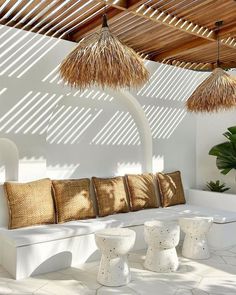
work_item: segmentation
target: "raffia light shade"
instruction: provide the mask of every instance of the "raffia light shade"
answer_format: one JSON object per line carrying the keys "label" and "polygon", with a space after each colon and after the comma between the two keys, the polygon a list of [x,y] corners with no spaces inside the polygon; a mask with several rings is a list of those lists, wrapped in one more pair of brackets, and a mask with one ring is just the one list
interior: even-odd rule
{"label": "raffia light shade", "polygon": [[222,110],[226,110],[236,106],[236,79],[232,77],[221,68],[216,68],[207,79],[202,82],[196,89],[186,102],[186,106],[189,112],[216,112]]}
{"label": "raffia light shade", "polygon": [[109,87],[113,88],[138,87],[148,81],[149,75],[142,58],[131,48],[122,43],[118,38],[111,33],[108,27],[105,14],[104,16],[103,15],[103,25],[100,34],[96,33],[81,41],[75,49],[65,58],[60,67],[60,73],[62,78],[69,86],[83,90],[88,87],[94,86]]}

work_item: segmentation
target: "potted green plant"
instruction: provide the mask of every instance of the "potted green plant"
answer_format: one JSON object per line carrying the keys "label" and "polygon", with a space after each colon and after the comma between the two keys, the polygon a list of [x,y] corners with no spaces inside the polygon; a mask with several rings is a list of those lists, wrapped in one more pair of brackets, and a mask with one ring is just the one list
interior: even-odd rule
{"label": "potted green plant", "polygon": [[228,186],[227,188],[225,183],[220,183],[220,180],[215,180],[217,181],[210,181],[206,183],[206,185],[207,189],[213,192],[218,192],[222,193],[230,189]]}
{"label": "potted green plant", "polygon": [[216,156],[216,165],[220,172],[225,175],[231,171],[232,169],[236,169],[236,126],[228,127],[228,131],[223,134],[227,139],[228,140],[220,144],[213,146],[209,152],[209,155]]}

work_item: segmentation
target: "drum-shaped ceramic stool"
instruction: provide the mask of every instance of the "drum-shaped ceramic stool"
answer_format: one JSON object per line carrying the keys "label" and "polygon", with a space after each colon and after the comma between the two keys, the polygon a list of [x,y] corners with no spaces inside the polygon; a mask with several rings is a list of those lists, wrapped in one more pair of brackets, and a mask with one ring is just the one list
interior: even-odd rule
{"label": "drum-shaped ceramic stool", "polygon": [[179,265],[179,263],[175,247],[178,245],[180,236],[180,230],[179,226],[176,222],[160,221],[148,221],[144,223],[144,232],[145,240],[148,246],[144,267],[150,270],[157,272],[169,272],[176,271]]}
{"label": "drum-shaped ceramic stool", "polygon": [[185,234],[182,251],[182,255],[187,258],[196,259],[208,259],[210,256],[206,235],[212,225],[213,219],[208,217],[184,217],[179,219],[179,222],[181,229]]}
{"label": "drum-shaped ceramic stool", "polygon": [[103,285],[108,286],[120,286],[128,284],[131,280],[131,276],[129,267],[127,259],[127,253],[133,248],[135,241],[136,234],[133,230],[122,228],[110,228],[95,233],[95,237],[96,243],[98,247],[102,253],[99,270],[97,278],[98,282]]}

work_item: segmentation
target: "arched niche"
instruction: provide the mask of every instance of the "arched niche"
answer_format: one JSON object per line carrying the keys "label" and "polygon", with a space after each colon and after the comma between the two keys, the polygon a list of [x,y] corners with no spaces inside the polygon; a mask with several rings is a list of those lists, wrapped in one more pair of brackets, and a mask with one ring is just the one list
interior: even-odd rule
{"label": "arched niche", "polygon": [[[86,95],[78,95],[72,92],[71,94],[63,98],[52,113],[48,126],[46,138],[47,175],[52,178],[68,178],[89,177],[93,175],[100,177],[106,177],[114,175],[122,175],[126,173],[152,172],[152,137],[150,127],[144,112],[141,106],[135,97],[129,91],[114,91],[110,89],[91,89],[86,92]],[[126,144],[130,134],[133,136],[133,131],[139,135],[139,142],[133,145]],[[122,126],[126,130],[120,138],[117,134],[117,130],[123,131]],[[124,142],[117,144],[116,134],[120,141],[121,137]],[[128,122],[126,126],[131,126],[130,130],[125,128],[124,122]],[[77,134],[81,134],[84,136],[79,138]],[[103,98],[99,97],[102,93]],[[100,95],[96,96],[98,91]]]}
{"label": "arched niche", "polygon": [[123,90],[119,92],[110,91],[115,95],[118,96],[127,107],[135,120],[136,123],[140,134],[140,138],[143,149],[143,164],[144,162],[142,169],[143,172],[148,172],[148,173],[152,172],[152,157],[153,153],[152,142],[152,135],[149,123],[143,109],[140,104],[137,100],[129,91]]}
{"label": "arched niche", "polygon": [[5,176],[3,180],[2,178],[2,181],[6,181],[10,180],[13,181],[17,181],[18,179],[18,171],[19,159],[19,155],[17,147],[14,142],[6,138],[0,138],[0,166],[5,172]]}

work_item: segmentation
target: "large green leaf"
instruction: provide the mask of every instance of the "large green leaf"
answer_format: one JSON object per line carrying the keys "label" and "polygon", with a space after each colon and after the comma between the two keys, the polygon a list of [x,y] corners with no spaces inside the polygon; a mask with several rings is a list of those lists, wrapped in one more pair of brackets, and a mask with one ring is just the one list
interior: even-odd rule
{"label": "large green leaf", "polygon": [[229,135],[229,140],[234,143],[236,143],[236,134],[233,134]]}
{"label": "large green leaf", "polygon": [[[216,156],[231,155],[229,156],[234,155],[234,150],[233,146],[231,142],[226,142],[216,145],[214,147],[213,146],[209,152],[210,155]],[[235,154],[236,156],[236,153]]]}
{"label": "large green leaf", "polygon": [[226,142],[213,146],[209,152],[210,155],[216,156],[216,164],[217,168],[221,171],[222,174],[226,174],[230,172],[232,169],[236,169],[236,126],[228,127],[228,131],[223,134],[228,140],[227,142]]}
{"label": "large green leaf", "polygon": [[236,126],[231,126],[233,127],[229,127],[228,129],[230,133],[235,134],[236,134]]}

